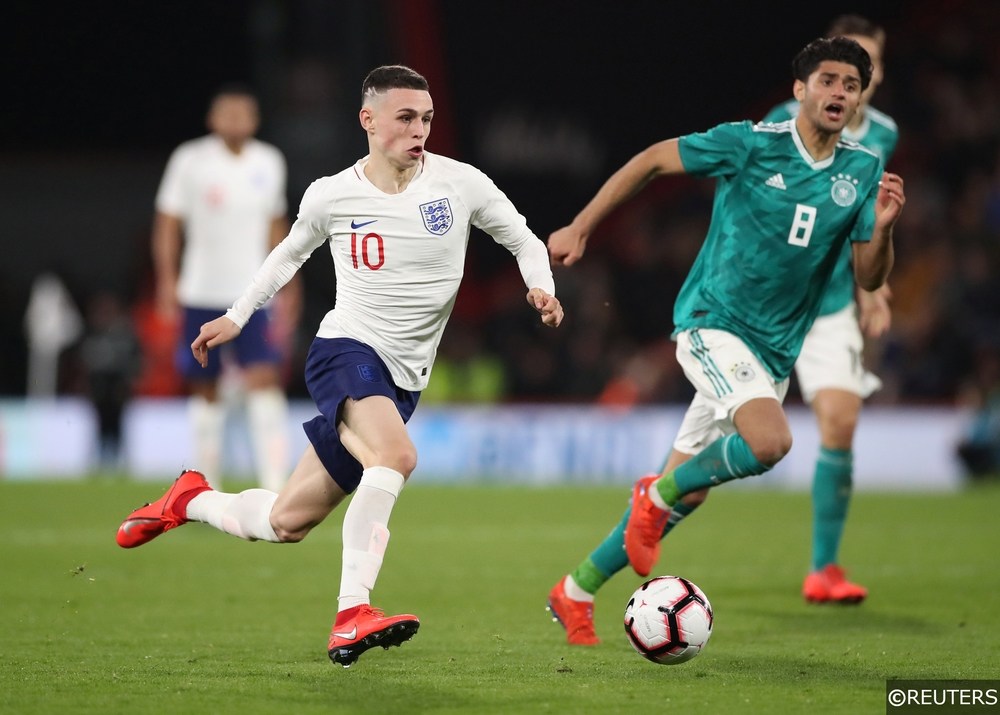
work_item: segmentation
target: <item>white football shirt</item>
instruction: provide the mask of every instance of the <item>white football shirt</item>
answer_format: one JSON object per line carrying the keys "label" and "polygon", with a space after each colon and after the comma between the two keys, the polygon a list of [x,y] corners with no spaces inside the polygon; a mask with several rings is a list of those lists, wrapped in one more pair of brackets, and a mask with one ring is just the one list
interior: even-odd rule
{"label": "white football shirt", "polygon": [[516,257],[525,286],[554,294],[554,284],[546,247],[527,226],[525,219],[487,176],[472,166],[425,151],[421,171],[400,194],[386,194],[374,186],[363,173],[368,156],[334,176],[316,180],[304,194],[298,216],[288,236],[264,262],[250,286],[226,315],[242,327],[253,313],[287,281],[318,246],[329,240],[336,274],[336,304],[324,318],[316,335],[323,338],[349,337],[371,346],[387,365],[398,387],[418,392],[426,386],[442,334],[453,307],[463,273],[471,225],[483,230]]}
{"label": "white football shirt", "polygon": [[248,140],[238,156],[229,151],[220,137],[210,135],[180,144],[170,157],[156,196],[156,210],[183,220],[184,237],[178,289],[178,300],[185,306],[222,309],[230,305],[242,292],[269,252],[270,227],[273,220],[286,214],[286,167],[284,158],[277,148],[255,139]]}

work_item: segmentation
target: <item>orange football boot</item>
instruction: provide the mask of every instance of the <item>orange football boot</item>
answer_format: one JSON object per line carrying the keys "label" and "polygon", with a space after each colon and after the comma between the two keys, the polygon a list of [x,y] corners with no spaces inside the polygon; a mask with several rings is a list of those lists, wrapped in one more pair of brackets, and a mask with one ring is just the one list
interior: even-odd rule
{"label": "orange football boot", "polygon": [[595,633],[593,615],[594,603],[570,599],[564,591],[564,577],[551,589],[548,600],[547,609],[551,615],[553,620],[561,624],[566,631],[567,642],[571,645],[592,646],[601,642]]}
{"label": "orange football boot", "polygon": [[639,479],[634,486],[630,513],[624,533],[624,540],[627,557],[635,572],[642,577],[648,576],[659,557],[661,538],[671,511],[658,508],[649,497],[649,491],[660,475],[649,475]]}
{"label": "orange football boot", "polygon": [[829,564],[820,570],[809,573],[804,580],[802,592],[806,601],[812,603],[822,603],[859,604],[867,597],[867,589],[846,579],[844,569],[834,564]]}
{"label": "orange football boot", "polygon": [[328,654],[332,662],[348,668],[368,649],[378,646],[387,649],[391,646],[399,646],[411,638],[417,631],[420,625],[417,617],[409,614],[386,617],[382,610],[363,604],[338,613],[328,641]]}
{"label": "orange football boot", "polygon": [[119,527],[116,537],[117,544],[124,548],[132,548],[145,544],[166,531],[187,523],[186,508],[191,499],[203,492],[211,489],[201,472],[188,470],[182,473],[164,495],[156,501],[133,511]]}

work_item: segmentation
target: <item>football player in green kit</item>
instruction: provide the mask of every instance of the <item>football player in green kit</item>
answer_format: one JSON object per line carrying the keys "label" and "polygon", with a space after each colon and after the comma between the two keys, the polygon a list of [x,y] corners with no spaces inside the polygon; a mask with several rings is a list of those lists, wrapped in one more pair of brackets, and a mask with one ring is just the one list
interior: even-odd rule
{"label": "football player in green kit", "polygon": [[549,236],[549,253],[554,262],[569,266],[582,256],[590,233],[609,213],[658,176],[683,173],[717,179],[711,223],[704,244],[673,306],[678,361],[697,392],[682,422],[664,474],[644,477],[634,485],[631,505],[622,520],[589,557],[553,587],[548,599],[550,612],[566,628],[568,643],[587,646],[599,642],[593,627],[593,599],[598,588],[629,562],[641,577],[649,574],[659,555],[660,539],[683,496],[738,478],[762,474],[774,466],[791,449],[792,438],[781,403],[806,334],[819,311],[826,286],[846,244],[850,243],[855,282],[869,292],[883,285],[893,263],[892,230],[905,202],[902,178],[884,171],[877,155],[859,145],[841,141],[841,133],[858,109],[873,72],[869,54],[855,41],[838,37],[817,39],[801,50],[793,60],[793,93],[801,108],[796,119],[776,124],[732,123],[651,145],[611,176],[572,223]]}
{"label": "football player in green kit", "polygon": [[[807,602],[857,604],[867,596],[867,588],[848,580],[837,559],[853,488],[853,438],[864,399],[882,386],[877,378],[864,369],[861,359],[863,334],[875,339],[887,331],[891,321],[887,285],[873,293],[856,290],[847,246],[833,272],[817,317],[807,335],[795,367],[801,394],[816,416],[821,439],[815,467],[812,488],[813,527],[811,569],[803,582],[802,593]],[[898,129],[892,118],[871,106],[870,101],[883,77],[884,29],[859,15],[844,15],[832,21],[826,37],[845,36],[858,42],[870,55],[873,68],[872,81],[862,95],[858,111],[842,132],[842,138],[865,146],[887,164],[899,140]],[[799,102],[793,99],[772,109],[763,120],[778,123],[798,116]],[[704,493],[685,498],[686,505],[693,510],[704,497]]]}
{"label": "football player in green kit", "polygon": [[[807,602],[857,604],[867,596],[867,588],[848,580],[837,559],[853,488],[853,439],[863,401],[881,386],[879,379],[864,369],[860,356],[864,348],[862,333],[876,339],[887,331],[891,321],[888,285],[873,292],[856,290],[850,258],[851,248],[846,244],[823,298],[818,316],[807,334],[795,367],[801,393],[815,413],[820,434],[820,449],[814,470],[812,489],[813,524],[811,568],[803,583],[802,592]],[[872,80],[861,96],[860,108],[841,133],[841,138],[858,143],[875,153],[886,165],[898,144],[898,128],[893,119],[869,104],[883,77],[884,29],[864,17],[851,14],[834,19],[825,37],[845,36],[860,43],[872,60]],[[709,491],[701,490],[689,494],[673,509],[663,536],[704,501]],[[794,98],[773,108],[762,121],[776,123],[796,118],[799,111],[799,101]]]}

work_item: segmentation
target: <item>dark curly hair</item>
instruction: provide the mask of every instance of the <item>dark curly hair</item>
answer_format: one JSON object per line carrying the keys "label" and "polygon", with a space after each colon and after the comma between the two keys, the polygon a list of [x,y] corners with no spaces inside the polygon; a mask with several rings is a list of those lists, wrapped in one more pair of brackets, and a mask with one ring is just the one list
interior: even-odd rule
{"label": "dark curly hair", "polygon": [[869,86],[872,76],[873,68],[870,56],[856,41],[843,37],[833,37],[831,38],[819,38],[806,45],[795,57],[792,62],[792,73],[794,79],[806,82],[808,78],[819,66],[824,61],[833,61],[854,65],[860,73],[862,92]]}

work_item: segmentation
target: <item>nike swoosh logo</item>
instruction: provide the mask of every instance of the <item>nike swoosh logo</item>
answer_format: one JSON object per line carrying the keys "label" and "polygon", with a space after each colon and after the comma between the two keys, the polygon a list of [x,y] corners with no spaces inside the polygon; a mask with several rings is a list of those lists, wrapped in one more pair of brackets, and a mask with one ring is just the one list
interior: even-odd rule
{"label": "nike swoosh logo", "polygon": [[378,220],[372,220],[358,223],[352,220],[351,225],[351,229],[357,229],[371,224],[377,221]]}
{"label": "nike swoosh logo", "polygon": [[120,530],[121,531],[126,534],[129,534],[134,527],[137,526],[140,522],[145,523],[157,521],[154,519],[134,519],[127,521],[121,525]]}
{"label": "nike swoosh logo", "polygon": [[356,624],[352,631],[346,633],[342,633],[334,632],[332,635],[337,638],[341,638],[347,640],[352,640],[356,638],[357,634],[357,629]]}

